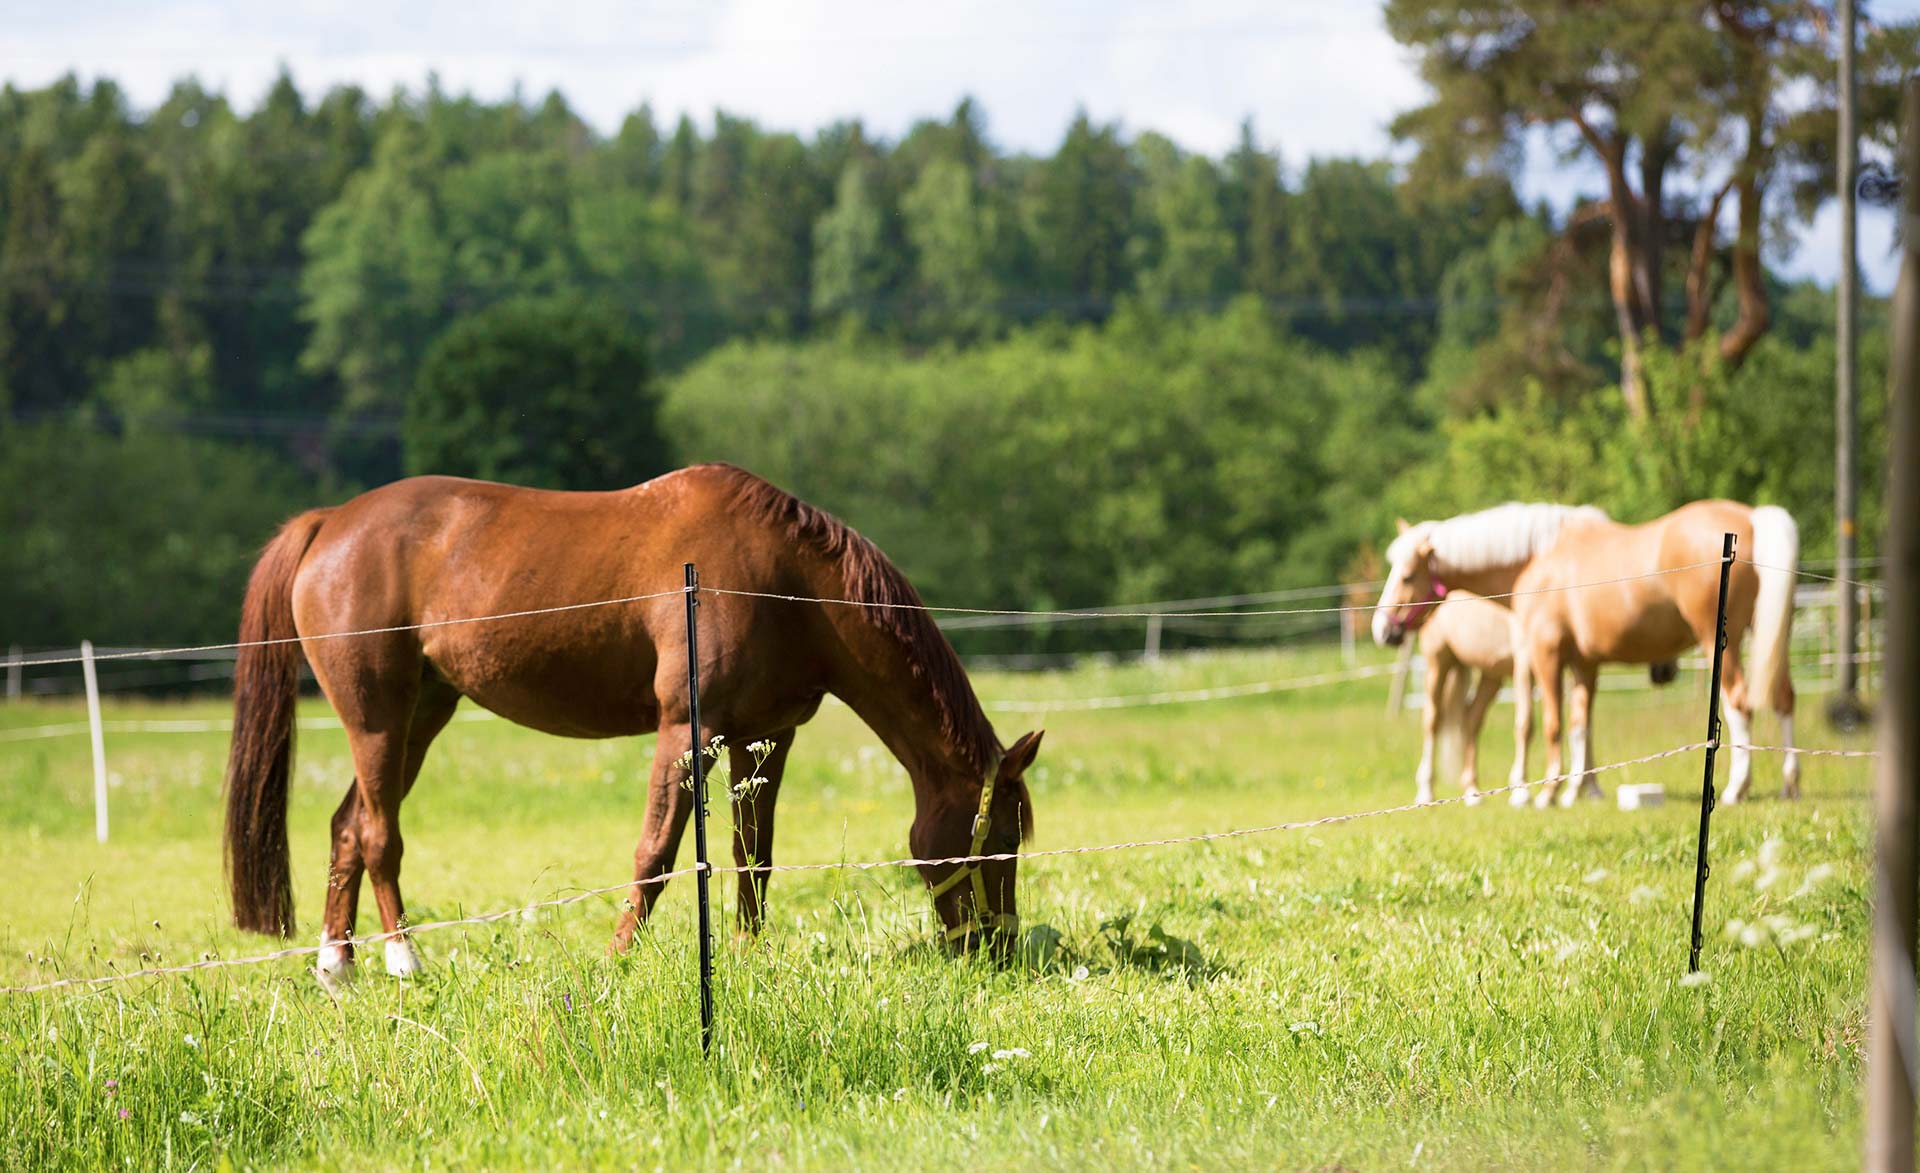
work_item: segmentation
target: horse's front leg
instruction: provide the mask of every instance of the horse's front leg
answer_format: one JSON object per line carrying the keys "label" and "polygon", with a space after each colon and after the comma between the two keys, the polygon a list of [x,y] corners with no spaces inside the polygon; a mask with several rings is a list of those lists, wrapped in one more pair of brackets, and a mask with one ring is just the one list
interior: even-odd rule
{"label": "horse's front leg", "polygon": [[1514,675],[1513,684],[1515,711],[1515,755],[1509,778],[1509,803],[1515,807],[1524,806],[1528,800],[1528,781],[1527,762],[1532,734],[1533,700],[1531,655],[1524,640],[1519,638],[1520,626],[1516,620],[1513,630],[1516,637],[1513,642]]}
{"label": "horse's front leg", "polygon": [[1434,800],[1433,779],[1435,763],[1437,729],[1443,717],[1442,710],[1449,674],[1456,669],[1445,654],[1430,654],[1425,657],[1425,703],[1422,715],[1423,747],[1420,761],[1416,771],[1416,803],[1427,804]]}
{"label": "horse's front leg", "polygon": [[1560,804],[1569,808],[1580,796],[1603,797],[1603,793],[1591,770],[1593,766],[1590,719],[1597,686],[1598,664],[1578,660],[1571,667],[1573,686],[1571,694],[1571,710],[1568,734],[1571,761],[1570,772],[1574,777],[1561,785]]}
{"label": "horse's front leg", "polygon": [[1566,784],[1563,772],[1562,664],[1558,649],[1536,649],[1534,660],[1541,696],[1542,723],[1546,752],[1545,781],[1535,799],[1536,809],[1548,809]]}
{"label": "horse's front leg", "polygon": [[[646,822],[635,852],[635,879],[624,911],[608,948],[609,954],[626,952],[635,932],[661,894],[666,882],[659,878],[673,867],[694,799],[682,782],[690,776],[690,751],[694,744],[693,731],[683,718],[679,723],[660,725],[651,774]],[[703,728],[700,745],[709,744],[713,730]]]}
{"label": "horse's front leg", "polygon": [[735,827],[733,851],[735,863],[740,869],[737,921],[742,934],[758,934],[763,924],[765,896],[773,850],[776,799],[795,731],[790,727],[766,739],[772,748],[756,770],[756,756],[748,747],[736,746],[730,750],[731,780],[737,792],[731,803]]}

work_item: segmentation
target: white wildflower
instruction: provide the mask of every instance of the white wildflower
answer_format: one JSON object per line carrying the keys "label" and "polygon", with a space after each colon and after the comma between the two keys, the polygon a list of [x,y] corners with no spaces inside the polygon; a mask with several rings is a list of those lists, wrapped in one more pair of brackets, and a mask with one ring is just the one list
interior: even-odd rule
{"label": "white wildflower", "polygon": [[978,1054],[988,1049],[989,1044],[983,1041],[970,1044],[968,1050],[968,1054]]}
{"label": "white wildflower", "polygon": [[991,1056],[996,1060],[1010,1060],[1016,1058],[1030,1058],[1029,1052],[1024,1047],[994,1050]]}
{"label": "white wildflower", "polygon": [[1711,976],[1707,972],[1697,971],[1686,974],[1681,978],[1679,983],[1682,987],[1691,988],[1706,986],[1711,983]]}

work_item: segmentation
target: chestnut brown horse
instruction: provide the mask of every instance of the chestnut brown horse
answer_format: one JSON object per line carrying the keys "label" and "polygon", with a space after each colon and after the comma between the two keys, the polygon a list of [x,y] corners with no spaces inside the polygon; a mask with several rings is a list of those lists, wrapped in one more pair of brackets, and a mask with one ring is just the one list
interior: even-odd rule
{"label": "chestnut brown horse", "polygon": [[[691,809],[683,754],[721,734],[732,748],[766,739],[774,748],[756,771],[766,782],[734,803],[741,928],[758,929],[773,850],[775,801],[796,729],[833,693],[862,718],[910,773],[916,808],[908,842],[921,859],[1014,852],[1033,822],[1024,776],[1041,740],[1032,732],[1003,750],[954,652],[905,578],[870,542],[842,522],[734,466],[699,465],[615,492],[551,492],[443,477],[406,479],[290,520],[267,547],[252,574],[242,611],[233,739],[227,775],[227,853],[235,924],[248,930],[289,936],[295,928],[285,819],[298,665],[303,654],[346,730],[356,773],[334,817],[319,974],[330,987],[351,974],[353,929],[363,873],[370,878],[384,932],[403,932],[401,807],[429,748],[463,697],[511,721],[560,736],[603,738],[657,732],[644,830],[635,853],[635,885],[609,948],[623,951],[660,895]],[[1014,860],[922,868],[950,942],[969,948],[1017,929]],[[698,644],[702,728],[690,729],[682,564],[691,560],[702,574]],[[404,977],[421,966],[411,939],[400,935],[386,943],[387,970]],[[756,773],[742,748],[731,750],[735,774]],[[635,602],[553,609],[660,592]]]}

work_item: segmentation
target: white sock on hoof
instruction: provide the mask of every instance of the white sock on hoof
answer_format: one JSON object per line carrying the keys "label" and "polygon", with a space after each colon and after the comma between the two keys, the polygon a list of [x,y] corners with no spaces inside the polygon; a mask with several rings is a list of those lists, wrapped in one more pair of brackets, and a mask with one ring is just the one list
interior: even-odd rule
{"label": "white sock on hoof", "polygon": [[1509,784],[1515,788],[1508,791],[1508,801],[1510,806],[1518,808],[1528,805],[1530,798],[1530,787],[1523,781],[1517,780]]}
{"label": "white sock on hoof", "polygon": [[424,966],[418,952],[410,940],[406,938],[393,938],[385,941],[385,962],[387,972],[394,977],[405,978],[415,976],[423,970]]}
{"label": "white sock on hoof", "polygon": [[1741,800],[1750,781],[1751,771],[1751,751],[1740,747],[1751,743],[1751,726],[1749,717],[1727,703],[1723,694],[1726,727],[1723,734],[1723,744],[1732,745],[1728,784],[1723,799],[1731,804]]}
{"label": "white sock on hoof", "polygon": [[321,938],[321,949],[317,957],[314,971],[317,979],[325,991],[334,996],[338,996],[352,979],[355,971],[353,961],[344,943],[332,938],[323,931]]}
{"label": "white sock on hoof", "polygon": [[[1801,759],[1799,754],[1788,753],[1784,755],[1783,770],[1783,797],[1790,799],[1798,799],[1800,794]],[[1792,714],[1780,716],[1782,745],[1789,748],[1794,747]]]}

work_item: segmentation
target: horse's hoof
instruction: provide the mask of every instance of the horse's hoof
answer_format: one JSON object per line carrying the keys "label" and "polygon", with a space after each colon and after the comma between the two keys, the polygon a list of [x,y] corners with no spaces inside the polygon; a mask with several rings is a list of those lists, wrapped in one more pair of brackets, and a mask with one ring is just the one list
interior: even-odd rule
{"label": "horse's hoof", "polygon": [[1509,791],[1508,801],[1510,806],[1517,808],[1526,807],[1529,802],[1529,790],[1527,786],[1520,784],[1516,784],[1517,788]]}
{"label": "horse's hoof", "polygon": [[1484,799],[1478,791],[1468,791],[1463,796],[1463,804],[1471,807],[1480,805]]}
{"label": "horse's hoof", "polygon": [[424,970],[424,964],[417,950],[408,938],[393,938],[385,942],[385,966],[389,975],[404,979],[416,976]]}
{"label": "horse's hoof", "polygon": [[351,984],[355,973],[355,965],[345,945],[327,941],[323,936],[323,946],[317,958],[313,972],[322,989],[330,996],[337,999],[342,996]]}
{"label": "horse's hoof", "polygon": [[1569,809],[1573,808],[1583,793],[1580,789],[1572,787],[1564,787],[1556,798],[1561,809]]}
{"label": "horse's hoof", "polygon": [[1417,792],[1415,800],[1416,805],[1431,805],[1435,800],[1434,794],[1429,790],[1425,791]]}

